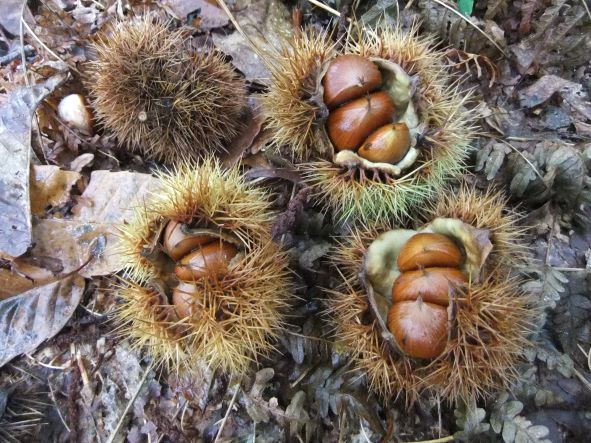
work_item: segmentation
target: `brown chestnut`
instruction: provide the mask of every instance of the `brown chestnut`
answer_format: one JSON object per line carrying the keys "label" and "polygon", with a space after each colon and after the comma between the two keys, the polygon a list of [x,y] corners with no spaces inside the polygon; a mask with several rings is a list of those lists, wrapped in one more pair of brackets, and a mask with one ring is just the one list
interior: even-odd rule
{"label": "brown chestnut", "polygon": [[376,129],[391,121],[395,108],[393,101],[389,95],[385,92],[377,92],[367,96],[356,99],[337,109],[331,112],[327,120],[327,130],[329,137],[337,151],[344,150],[356,150],[367,137]]}
{"label": "brown chestnut", "polygon": [[179,318],[185,318],[196,312],[197,306],[195,300],[198,289],[195,284],[188,282],[180,281],[178,285],[173,289],[172,296],[172,302],[175,308],[175,310]]}
{"label": "brown chestnut", "polygon": [[435,358],[445,350],[447,339],[447,327],[448,317],[446,308],[439,305],[425,302],[420,298],[414,301],[405,301],[393,304],[388,314],[388,327],[402,351],[414,358]]}
{"label": "brown chestnut", "polygon": [[410,133],[406,123],[393,123],[381,127],[371,134],[365,141],[358,151],[358,155],[372,162],[379,162],[395,164],[404,158],[410,147]]}
{"label": "brown chestnut", "polygon": [[342,55],[333,59],[330,63],[322,82],[324,89],[324,102],[329,108],[333,108],[350,100],[360,97],[369,92],[379,87],[382,82],[382,77],[380,72],[375,64],[366,58],[358,55]]}
{"label": "brown chestnut", "polygon": [[172,219],[167,225],[164,231],[163,238],[163,243],[164,249],[167,254],[172,260],[177,261],[181,259],[185,255],[194,249],[206,243],[212,242],[216,239],[207,235],[202,235],[192,236],[182,230],[185,225]]}
{"label": "brown chestnut", "polygon": [[205,277],[210,277],[214,278],[226,273],[230,262],[236,255],[238,251],[234,245],[220,241],[215,241],[196,250],[182,258],[179,265],[175,266],[175,273],[179,279],[189,281]]}
{"label": "brown chestnut", "polygon": [[431,267],[459,267],[462,261],[462,254],[460,250],[453,241],[444,235],[431,233],[419,233],[410,238],[400,251],[397,262],[399,270],[402,272]]}
{"label": "brown chestnut", "polygon": [[404,301],[413,301],[421,297],[424,302],[445,306],[449,305],[449,293],[456,288],[460,288],[466,286],[468,281],[463,272],[455,268],[427,268],[403,273],[395,280],[392,290],[392,302],[396,303]]}

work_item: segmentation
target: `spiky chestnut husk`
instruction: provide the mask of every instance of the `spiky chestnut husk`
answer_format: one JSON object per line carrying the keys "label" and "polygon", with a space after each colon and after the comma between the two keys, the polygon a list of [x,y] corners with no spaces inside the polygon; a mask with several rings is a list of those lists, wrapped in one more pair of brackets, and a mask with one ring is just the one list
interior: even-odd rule
{"label": "spiky chestnut husk", "polygon": [[99,122],[107,129],[115,134],[122,145],[148,157],[169,162],[198,158],[216,151],[224,151],[229,141],[239,132],[241,116],[246,106],[245,84],[219,53],[212,51],[198,51],[191,49],[181,30],[169,30],[166,24],[148,15],[136,21],[119,22],[109,34],[102,37],[95,45],[97,59],[90,64],[87,83],[92,95],[92,104]]}
{"label": "spiky chestnut husk", "polygon": [[[136,208],[136,215],[130,223],[121,227],[120,248],[125,265],[127,282],[118,290],[122,303],[115,316],[120,325],[120,332],[130,337],[136,345],[148,350],[156,360],[174,370],[189,370],[198,359],[212,369],[234,374],[246,371],[250,365],[273,350],[276,337],[282,329],[291,286],[287,253],[271,240],[271,225],[272,215],[267,193],[248,184],[237,168],[223,170],[218,162],[207,158],[198,168],[183,164],[173,171],[160,174],[161,187],[147,201]],[[163,252],[160,240],[163,227],[170,220],[189,222],[231,236],[239,242],[240,256],[232,260],[226,273],[213,279],[198,279],[191,283],[197,286],[192,300],[194,308],[190,315],[181,318],[170,296],[174,287],[171,277],[173,263]]]}
{"label": "spiky chestnut husk", "polygon": [[417,360],[392,351],[384,339],[377,321],[370,308],[366,289],[359,277],[369,245],[381,234],[394,228],[396,224],[366,226],[357,228],[335,249],[331,260],[342,279],[340,286],[328,292],[327,316],[334,325],[335,337],[341,349],[351,353],[355,367],[364,373],[369,387],[387,401],[400,395],[410,404],[424,394],[435,394],[451,403],[474,398],[485,397],[497,390],[508,388],[518,377],[517,367],[523,350],[528,344],[539,309],[532,296],[521,291],[521,281],[510,268],[524,255],[524,248],[520,246],[521,229],[516,226],[518,216],[505,210],[502,196],[492,191],[480,194],[463,186],[459,193],[449,191],[431,210],[430,219],[441,217],[454,217],[479,229],[488,229],[493,247],[483,268],[483,276],[479,282],[472,281],[466,292],[457,299],[452,332],[443,353],[433,360]]}
{"label": "spiky chestnut husk", "polygon": [[273,145],[278,149],[288,147],[293,160],[300,163],[305,183],[312,186],[315,198],[333,211],[337,222],[356,221],[367,223],[371,221],[385,222],[393,217],[399,220],[408,215],[411,209],[442,188],[447,178],[457,176],[462,170],[469,143],[475,135],[475,112],[464,109],[470,94],[461,90],[457,82],[450,82],[450,77],[444,65],[443,53],[434,49],[433,39],[418,36],[416,27],[407,32],[387,26],[373,30],[351,31],[346,38],[343,54],[358,54],[365,57],[384,59],[398,64],[410,76],[415,76],[418,80],[413,98],[420,122],[424,125],[418,159],[413,166],[396,177],[376,171],[337,165],[333,160],[334,150],[323,130],[328,111],[322,100],[318,82],[329,61],[340,54],[325,34],[303,33],[287,44],[283,51],[272,59],[272,81],[269,92],[263,97],[263,106],[267,119],[266,125],[273,131]]}
{"label": "spiky chestnut husk", "polygon": [[135,281],[146,281],[163,276],[156,257],[162,251],[156,246],[164,224],[170,219],[186,222],[194,220],[200,224],[231,233],[248,247],[267,242],[271,237],[273,214],[270,210],[270,205],[267,191],[249,185],[237,168],[224,170],[217,161],[207,158],[197,168],[188,163],[181,163],[169,171],[156,173],[159,183],[158,189],[150,195],[150,201],[134,208],[134,216],[127,224],[120,226],[120,239],[119,254],[127,276]]}

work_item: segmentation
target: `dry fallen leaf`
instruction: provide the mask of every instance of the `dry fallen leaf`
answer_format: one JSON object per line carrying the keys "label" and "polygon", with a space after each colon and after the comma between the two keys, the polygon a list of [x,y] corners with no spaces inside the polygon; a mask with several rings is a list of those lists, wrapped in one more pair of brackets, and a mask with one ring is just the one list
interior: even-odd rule
{"label": "dry fallen leaf", "polygon": [[36,349],[39,344],[52,337],[60,331],[72,315],[79,303],[85,287],[84,279],[78,276],[71,276],[61,280],[26,292],[18,296],[0,302],[0,341],[4,344],[0,348],[0,368],[18,355],[31,352]]}
{"label": "dry fallen leaf", "polygon": [[207,30],[224,27],[229,24],[229,19],[222,9],[218,7],[216,1],[206,0],[161,0],[160,3],[166,10],[178,19],[183,21],[187,19],[189,15],[196,15],[192,24],[201,30]]}
{"label": "dry fallen leaf", "polygon": [[29,167],[31,147],[31,120],[36,108],[41,101],[66,79],[66,74],[60,74],[50,78],[42,84],[17,89],[10,94],[0,108],[0,157],[3,161],[0,165],[0,252],[13,257],[21,256],[31,244],[31,216],[29,192]]}
{"label": "dry fallen leaf", "polygon": [[157,179],[148,174],[135,173],[126,171],[114,172],[100,170],[92,172],[90,182],[78,202],[72,210],[76,219],[86,221],[98,223],[121,223],[130,219],[133,214],[134,207],[141,205],[150,191],[154,191],[158,183]]}
{"label": "dry fallen leaf", "polygon": [[71,188],[82,176],[77,172],[60,170],[59,166],[45,165],[35,165],[33,168],[33,176],[31,177],[30,186],[31,210],[34,215],[43,215],[48,207],[56,208],[69,201]]}

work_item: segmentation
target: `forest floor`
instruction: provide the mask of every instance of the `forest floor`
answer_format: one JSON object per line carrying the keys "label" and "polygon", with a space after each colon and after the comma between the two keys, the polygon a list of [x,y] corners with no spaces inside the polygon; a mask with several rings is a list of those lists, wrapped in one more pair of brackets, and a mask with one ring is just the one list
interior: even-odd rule
{"label": "forest floor", "polygon": [[[90,46],[110,23],[152,13],[187,29],[196,45],[213,45],[225,54],[247,83],[253,102],[267,87],[268,71],[214,0],[31,0],[3,0],[0,10],[0,143],[17,156],[1,159],[0,172],[27,171],[31,152],[31,182],[0,183],[0,238],[0,341],[0,441],[47,442],[191,442],[195,441],[408,442],[430,441],[587,442],[591,431],[591,213],[587,205],[591,200],[591,14],[587,0],[478,0],[458,3],[473,4],[470,22],[457,13],[456,1],[331,1],[326,4],[342,13],[342,19],[306,1],[246,0],[227,2],[239,22],[255,41],[276,44],[300,25],[343,32],[347,17],[356,17],[368,27],[380,20],[407,28],[418,20],[421,35],[433,34],[448,53],[451,76],[466,76],[461,88],[474,90],[474,101],[483,112],[464,180],[482,190],[493,184],[508,194],[510,207],[522,213],[527,241],[534,257],[529,264],[530,288],[546,307],[533,343],[520,364],[521,379],[510,392],[501,392],[471,405],[450,405],[437,398],[424,398],[409,407],[400,399],[384,404],[366,389],[362,379],[348,371],[348,357],[334,350],[325,321],[322,288],[335,286],[326,256],[339,233],[326,212],[312,202],[290,165],[263,150],[266,134],[257,113],[247,124],[248,132],[223,159],[228,165],[238,163],[261,183],[273,189],[273,206],[280,214],[276,228],[290,254],[298,299],[275,353],[239,380],[201,368],[198,377],[188,380],[154,368],[148,352],[132,347],[110,316],[118,303],[111,273],[118,271],[113,256],[101,254],[116,225],[129,217],[131,201],[140,201],[153,187],[152,173],[163,166],[119,147],[113,135],[97,126],[92,134],[82,134],[62,123],[56,113],[60,99],[73,92],[88,96],[86,68],[93,55]],[[29,235],[8,226],[21,221],[29,213]],[[27,198],[10,199],[8,188]]]}

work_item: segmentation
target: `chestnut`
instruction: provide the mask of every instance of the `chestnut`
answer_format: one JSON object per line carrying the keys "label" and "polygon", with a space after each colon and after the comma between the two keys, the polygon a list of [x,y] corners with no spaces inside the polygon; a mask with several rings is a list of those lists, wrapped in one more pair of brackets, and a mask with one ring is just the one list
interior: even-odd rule
{"label": "chestnut", "polygon": [[400,251],[397,261],[399,270],[403,272],[424,268],[433,267],[459,267],[462,261],[462,253],[453,241],[444,235],[431,233],[419,233],[410,238]]}
{"label": "chestnut", "polygon": [[187,282],[181,280],[177,286],[173,289],[172,296],[172,303],[179,318],[184,318],[190,316],[196,312],[195,296],[198,290],[197,286],[193,283]]}
{"label": "chestnut", "polygon": [[171,220],[167,225],[164,231],[163,238],[163,243],[164,249],[167,254],[172,260],[177,261],[181,259],[185,255],[201,245],[214,241],[216,239],[207,235],[201,235],[193,236],[183,231],[184,224],[174,220]]}
{"label": "chestnut", "polygon": [[371,134],[365,141],[358,151],[358,155],[372,162],[378,162],[395,164],[404,158],[410,147],[410,133],[406,123],[393,123],[381,127]]}
{"label": "chestnut", "polygon": [[420,297],[426,302],[446,306],[448,305],[450,291],[466,286],[468,281],[463,272],[456,268],[427,268],[403,273],[395,280],[392,289],[392,302],[396,303],[404,301],[415,300]]}
{"label": "chestnut", "polygon": [[367,93],[379,87],[382,81],[382,77],[380,72],[375,64],[366,58],[358,55],[341,55],[333,59],[330,63],[322,82],[324,89],[324,101],[327,107],[331,109],[348,101],[362,96]]}
{"label": "chestnut", "polygon": [[344,150],[356,150],[367,137],[376,129],[391,121],[395,108],[393,101],[389,95],[385,92],[377,92],[354,100],[331,112],[327,120],[327,131],[330,139],[337,151]]}
{"label": "chestnut", "polygon": [[420,297],[414,301],[405,301],[393,304],[388,314],[388,327],[402,351],[412,357],[429,359],[439,356],[445,349],[447,341],[447,328],[448,316],[446,307],[435,304],[424,302]]}
{"label": "chestnut", "polygon": [[222,275],[227,272],[230,261],[235,257],[238,252],[235,246],[229,243],[221,241],[215,241],[198,249],[183,257],[175,268],[175,273],[180,280],[190,281],[205,277],[210,277],[214,278]]}

